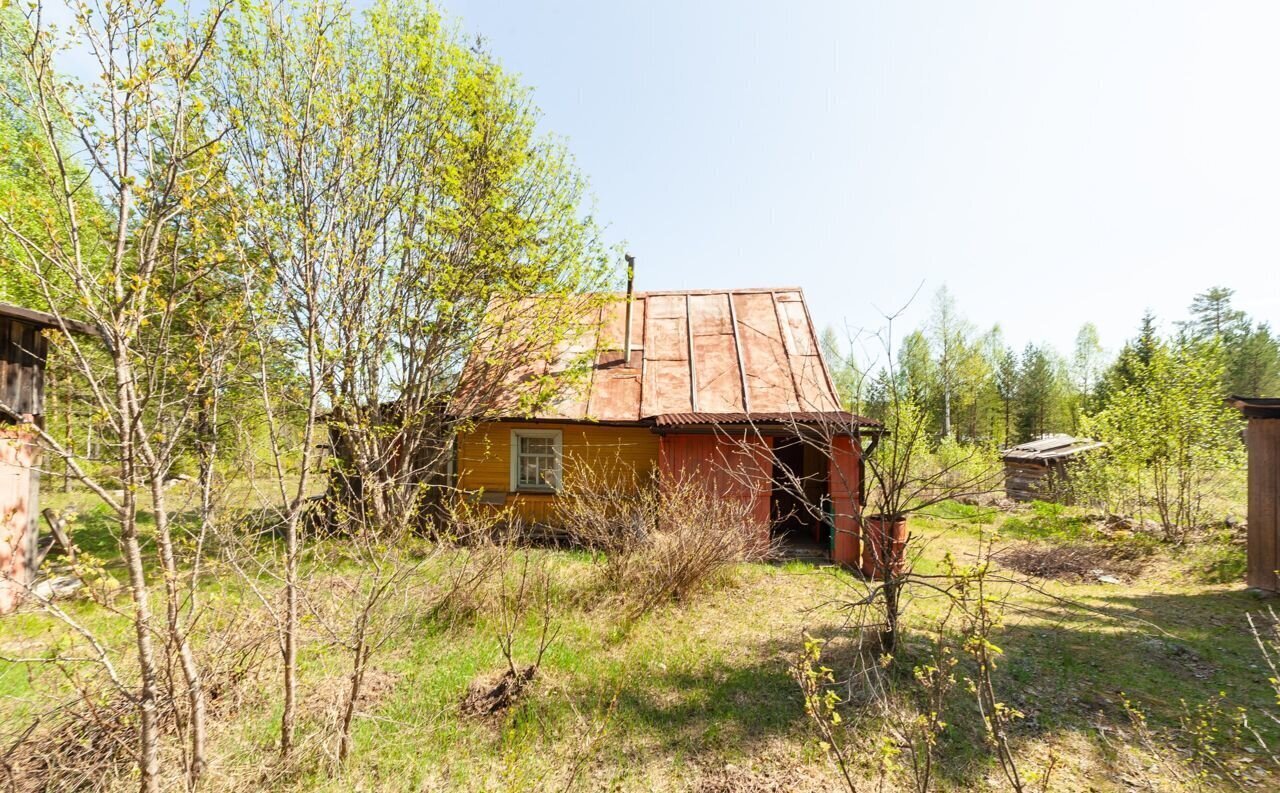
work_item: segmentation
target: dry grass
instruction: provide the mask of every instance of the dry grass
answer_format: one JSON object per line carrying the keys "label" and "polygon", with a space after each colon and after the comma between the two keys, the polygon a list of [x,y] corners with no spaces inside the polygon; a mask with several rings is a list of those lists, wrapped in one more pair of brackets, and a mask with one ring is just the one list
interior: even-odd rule
{"label": "dry grass", "polygon": [[558,502],[558,517],[576,544],[604,556],[603,579],[607,587],[627,600],[629,617],[636,620],[663,602],[683,601],[737,563],[768,559],[774,550],[767,527],[759,524],[749,503],[719,495],[700,479],[692,477],[660,482],[655,477],[637,481],[633,478],[606,476],[568,483]]}

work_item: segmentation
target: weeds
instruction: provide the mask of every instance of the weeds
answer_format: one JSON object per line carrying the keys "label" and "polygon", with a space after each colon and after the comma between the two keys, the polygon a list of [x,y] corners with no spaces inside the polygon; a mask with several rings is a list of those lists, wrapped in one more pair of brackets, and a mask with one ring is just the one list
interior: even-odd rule
{"label": "weeds", "polygon": [[766,527],[757,524],[751,503],[722,496],[697,477],[674,478],[609,476],[593,476],[568,482],[557,503],[559,519],[576,543],[603,556],[605,586],[626,600],[628,618],[634,621],[664,602],[684,600],[736,563],[763,560],[773,552]]}

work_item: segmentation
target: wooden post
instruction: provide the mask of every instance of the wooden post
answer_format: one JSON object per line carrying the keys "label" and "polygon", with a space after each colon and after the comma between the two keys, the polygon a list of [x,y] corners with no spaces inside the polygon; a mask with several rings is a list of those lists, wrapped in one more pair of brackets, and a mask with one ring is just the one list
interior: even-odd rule
{"label": "wooden post", "polygon": [[1280,526],[1280,429],[1280,419],[1268,419],[1252,418],[1246,431],[1248,451],[1248,551],[1247,584],[1251,587],[1273,592],[1280,592]]}
{"label": "wooden post", "polygon": [[1227,402],[1239,409],[1248,420],[1245,437],[1248,454],[1248,522],[1246,582],[1249,587],[1269,592],[1280,592],[1280,485],[1280,399],[1232,397]]}

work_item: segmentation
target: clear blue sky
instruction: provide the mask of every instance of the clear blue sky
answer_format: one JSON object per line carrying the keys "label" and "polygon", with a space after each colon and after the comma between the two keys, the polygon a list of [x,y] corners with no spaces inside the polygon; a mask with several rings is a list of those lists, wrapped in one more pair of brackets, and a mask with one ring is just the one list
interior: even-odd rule
{"label": "clear blue sky", "polygon": [[924,291],[901,325],[921,322],[934,288],[947,282],[970,319],[983,327],[999,321],[1014,346],[1046,340],[1067,352],[1082,321],[1095,321],[1108,348],[1118,348],[1148,306],[1171,325],[1197,292],[1216,284],[1236,288],[1239,306],[1280,326],[1280,3],[1066,2],[641,2],[448,0],[443,5],[469,34],[481,33],[506,67],[535,89],[546,129],[564,136],[590,179],[611,239],[625,241],[638,257],[640,288],[801,285],[820,324],[880,325],[877,309],[897,307],[924,281]]}

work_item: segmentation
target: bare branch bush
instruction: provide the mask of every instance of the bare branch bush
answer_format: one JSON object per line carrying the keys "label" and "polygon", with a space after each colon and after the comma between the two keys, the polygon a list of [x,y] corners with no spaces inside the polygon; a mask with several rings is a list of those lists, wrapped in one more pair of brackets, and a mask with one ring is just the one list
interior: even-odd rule
{"label": "bare branch bush", "polygon": [[[530,553],[522,553],[513,582],[503,569],[499,573],[500,593],[494,609],[496,620],[494,631],[497,645],[506,667],[495,675],[487,675],[473,682],[463,698],[461,709],[465,716],[493,716],[504,712],[517,703],[540,669],[544,655],[558,635],[559,629],[555,619],[556,607],[551,573],[545,561],[532,562]],[[536,647],[528,664],[517,661],[517,637],[530,617],[537,623]]]}
{"label": "bare branch bush", "polygon": [[734,564],[768,559],[773,550],[766,526],[758,525],[751,501],[723,496],[705,477],[693,474],[662,477],[656,473],[639,473],[621,463],[604,472],[580,463],[566,466],[568,473],[556,502],[556,518],[577,544],[604,556],[602,579],[610,590],[625,600],[629,619],[637,619],[665,602],[685,600]]}
{"label": "bare branch bush", "polygon": [[[967,695],[977,711],[984,744],[998,762],[1009,789],[1017,791],[1047,791],[1058,761],[1054,755],[1043,769],[1024,770],[1013,735],[1023,715],[1000,696],[1002,685],[998,674],[1003,650],[994,642],[1002,628],[1007,598],[1018,582],[994,574],[993,543],[985,536],[975,561],[963,565],[948,555],[940,574],[932,576],[913,575],[914,584],[942,603],[941,613],[929,626],[928,652],[915,659],[908,676],[881,647],[876,601],[870,597],[845,605],[854,634],[855,659],[847,676],[838,678],[832,669],[821,664],[821,643],[809,637],[794,672],[805,698],[808,720],[852,791],[857,789],[851,769],[873,756],[880,785],[906,775],[912,789],[923,792],[934,788],[940,762],[937,745],[946,731],[958,728],[946,714],[956,709],[956,696]],[[845,726],[846,702],[856,708],[856,727]]]}

